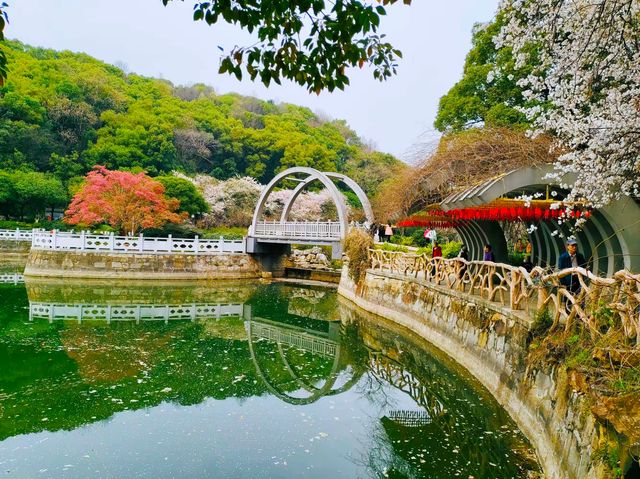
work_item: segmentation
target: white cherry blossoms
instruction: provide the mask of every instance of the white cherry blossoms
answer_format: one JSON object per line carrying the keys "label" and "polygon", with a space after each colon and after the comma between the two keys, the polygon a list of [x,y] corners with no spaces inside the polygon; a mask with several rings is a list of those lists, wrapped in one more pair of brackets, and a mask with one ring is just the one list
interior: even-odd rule
{"label": "white cherry blossoms", "polygon": [[517,69],[529,64],[535,66],[531,74],[519,81],[528,105],[523,110],[532,122],[532,136],[546,131],[556,136],[559,155],[554,178],[559,183],[573,182],[568,201],[587,201],[595,207],[601,207],[625,195],[640,197],[640,0],[502,0],[500,8],[506,12],[509,20],[494,40],[498,47],[512,48]]}

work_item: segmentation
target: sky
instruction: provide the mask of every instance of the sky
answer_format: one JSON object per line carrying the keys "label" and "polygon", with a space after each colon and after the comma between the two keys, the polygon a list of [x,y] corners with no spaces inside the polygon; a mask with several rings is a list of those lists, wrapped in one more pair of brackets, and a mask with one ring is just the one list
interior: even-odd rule
{"label": "sky", "polygon": [[374,80],[371,69],[353,69],[348,73],[351,83],[343,92],[308,93],[305,88],[288,82],[267,88],[259,83],[218,74],[219,46],[228,51],[234,46],[253,44],[252,37],[238,28],[224,24],[210,26],[192,20],[192,10],[195,0],[175,1],[165,8],[159,0],[8,0],[10,22],[6,30],[7,37],[35,46],[86,53],[106,62],[127,66],[128,71],[169,80],[176,84],[204,83],[213,86],[218,94],[234,92],[259,98],[302,105],[331,118],[345,119],[356,132],[378,149],[395,155],[407,161],[415,161],[416,152],[437,137],[433,124],[439,100],[461,77],[464,59],[471,46],[471,33],[474,23],[490,21],[494,15],[498,0],[413,0],[411,7],[398,3],[387,8],[388,15],[382,18],[380,29],[394,46],[404,52],[396,76],[384,82]]}

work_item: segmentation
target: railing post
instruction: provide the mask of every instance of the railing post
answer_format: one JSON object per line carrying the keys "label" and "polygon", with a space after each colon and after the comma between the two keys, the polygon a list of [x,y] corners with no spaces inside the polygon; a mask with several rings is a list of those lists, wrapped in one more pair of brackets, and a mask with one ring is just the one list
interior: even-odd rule
{"label": "railing post", "polygon": [[110,233],[109,242],[109,249],[110,251],[114,251],[115,245],[115,237],[113,232]]}
{"label": "railing post", "polygon": [[144,252],[144,238],[142,233],[140,233],[139,236],[139,252]]}
{"label": "railing post", "polygon": [[168,238],[168,249],[170,253],[173,251],[173,241],[172,236],[173,235],[169,234],[167,240]]}
{"label": "railing post", "polygon": [[199,237],[200,236],[196,235],[194,241],[194,251],[196,255],[198,254],[199,250]]}
{"label": "railing post", "polygon": [[86,234],[85,230],[82,230],[81,233],[81,251],[85,251],[86,245]]}
{"label": "railing post", "polygon": [[19,232],[20,232],[19,228],[16,228],[15,238],[17,242],[18,239],[19,241]]}
{"label": "railing post", "polygon": [[219,251],[220,253],[224,252],[224,241],[223,236],[220,236],[219,239]]}
{"label": "railing post", "polygon": [[55,229],[54,228],[52,235],[52,246],[55,251],[57,248],[57,233]]}

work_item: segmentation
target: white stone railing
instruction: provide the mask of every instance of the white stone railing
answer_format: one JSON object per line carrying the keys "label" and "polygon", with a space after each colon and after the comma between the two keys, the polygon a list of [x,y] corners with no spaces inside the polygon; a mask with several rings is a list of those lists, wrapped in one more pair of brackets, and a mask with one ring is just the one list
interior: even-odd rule
{"label": "white stone railing", "polygon": [[290,238],[338,240],[342,239],[342,227],[340,222],[291,222],[269,221],[261,221],[252,226],[252,235],[256,237],[281,238],[286,239]]}
{"label": "white stone railing", "polygon": [[0,283],[11,284],[19,284],[24,283],[24,278],[23,274],[15,273],[3,273],[1,274],[0,275]]}
{"label": "white stone railing", "polygon": [[19,241],[28,242],[32,241],[33,234],[31,230],[22,230],[18,229],[12,230],[4,229],[0,229],[0,241]]}
{"label": "white stone railing", "polygon": [[169,237],[165,238],[146,237],[142,235],[136,236],[118,236],[111,234],[90,234],[83,232],[77,233],[73,232],[43,231],[33,231],[32,250],[80,251],[88,252],[99,251],[136,254],[135,253],[171,254],[175,253],[201,255],[232,253],[242,253],[246,251],[245,240],[226,240],[222,238],[216,239],[201,239],[197,237],[192,239],[176,238]]}
{"label": "white stone railing", "polygon": [[[524,268],[484,261],[467,261],[459,258],[449,259],[428,257],[425,253],[421,255],[370,249],[370,267],[375,271],[388,272],[412,277],[499,303],[514,310],[526,310],[530,313],[546,309],[551,315],[555,328],[562,322],[568,331],[576,320],[581,321],[594,338],[614,328],[621,330],[626,337],[636,341],[636,346],[640,349],[640,274],[633,274],[625,270],[617,272],[610,278],[599,277],[582,268],[576,268],[550,272],[537,267],[528,273]],[[563,278],[572,277],[573,284],[579,284],[579,288],[569,289],[563,284]]]}
{"label": "white stone railing", "polygon": [[218,319],[222,317],[241,317],[243,313],[243,304],[211,304],[201,303],[166,305],[143,304],[131,305],[99,304],[77,304],[30,302],[29,309],[29,320],[45,319],[51,322],[58,320],[91,321],[153,321],[190,320]]}

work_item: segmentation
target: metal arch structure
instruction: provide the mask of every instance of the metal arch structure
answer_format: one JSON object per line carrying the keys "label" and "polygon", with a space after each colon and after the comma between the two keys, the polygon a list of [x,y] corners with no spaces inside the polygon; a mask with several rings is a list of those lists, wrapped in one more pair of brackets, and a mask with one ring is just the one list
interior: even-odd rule
{"label": "metal arch structure", "polygon": [[346,206],[339,191],[333,182],[328,178],[326,174],[312,168],[304,167],[293,167],[282,172],[275,176],[265,188],[261,194],[255,209],[252,222],[252,234],[256,225],[264,212],[268,198],[280,182],[297,174],[304,174],[308,177],[303,181],[307,181],[311,179],[320,181],[329,192],[336,206],[340,224],[345,232],[348,227],[348,214]]}
{"label": "metal arch structure", "polygon": [[[591,217],[575,235],[579,250],[590,260],[590,267],[594,273],[610,275],[619,270],[640,271],[640,204],[633,198],[626,197],[602,208],[593,211]],[[504,174],[461,192],[450,195],[440,204],[444,210],[473,207],[489,203],[496,199],[509,194],[526,192],[545,191],[547,187],[552,185],[561,189],[547,177],[554,170],[552,165],[522,168]],[[477,221],[470,221],[456,228],[470,251],[470,259],[482,259],[483,244],[491,242],[497,261],[504,261],[508,256],[504,233],[497,222]],[[565,238],[571,234],[566,224],[560,224],[554,220],[539,222],[537,230],[528,235],[533,249],[533,263],[544,267],[556,265],[558,257],[564,250],[564,243],[562,237],[551,233],[558,230]],[[562,179],[561,184],[572,184],[574,179],[568,176]]]}
{"label": "metal arch structure", "polygon": [[[339,173],[331,172],[321,172],[330,179],[336,179],[342,182],[356,194],[363,208],[368,222],[372,224],[374,223],[374,219],[373,210],[369,200],[362,188],[353,180],[347,176]],[[317,180],[315,178],[310,177],[295,188],[291,197],[288,201],[283,210],[281,217],[281,222],[284,222],[288,220],[292,208],[297,198],[305,189],[308,185]]]}
{"label": "metal arch structure", "polygon": [[[340,259],[342,255],[342,241],[346,237],[349,227],[348,209],[342,195],[332,179],[340,180],[355,193],[363,206],[368,220],[373,223],[373,212],[369,201],[364,192],[356,182],[342,174],[330,172],[321,172],[315,169],[307,167],[293,167],[278,174],[270,181],[261,194],[255,209],[251,226],[247,238],[246,249],[247,253],[267,254],[282,253],[282,247],[290,248],[292,244],[310,244],[331,246],[332,254],[332,259]],[[294,203],[306,186],[315,181],[320,182],[328,191],[337,209],[338,221],[322,222],[289,222],[288,218]],[[280,182],[288,179],[300,182],[290,199],[285,206],[280,222],[269,222],[261,221],[268,199]]]}

